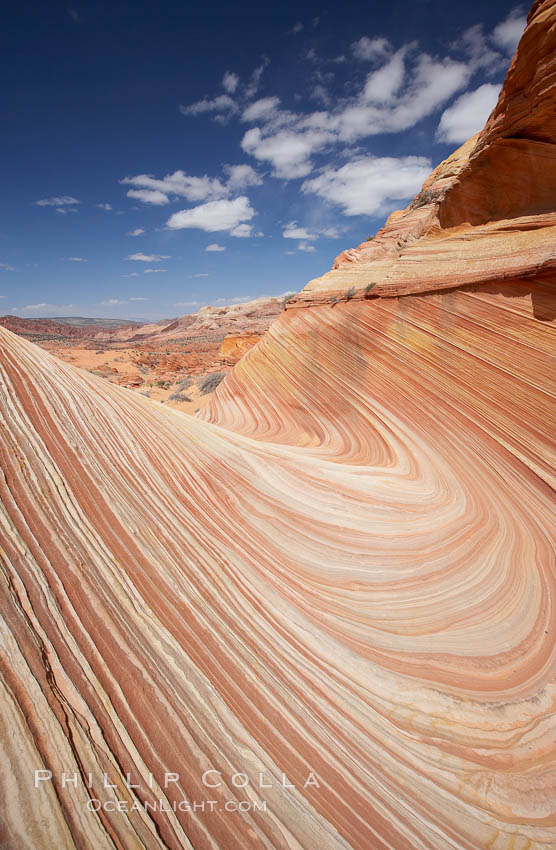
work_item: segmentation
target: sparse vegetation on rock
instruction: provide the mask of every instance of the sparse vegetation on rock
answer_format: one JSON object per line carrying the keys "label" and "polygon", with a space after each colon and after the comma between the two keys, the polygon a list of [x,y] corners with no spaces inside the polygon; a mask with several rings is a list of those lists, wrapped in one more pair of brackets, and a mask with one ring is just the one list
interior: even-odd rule
{"label": "sparse vegetation on rock", "polygon": [[192,400],[186,393],[175,392],[168,397],[168,401],[179,402],[191,402]]}
{"label": "sparse vegetation on rock", "polygon": [[225,376],[225,372],[214,372],[206,375],[199,384],[199,388],[202,395],[212,393],[218,386]]}
{"label": "sparse vegetation on rock", "polygon": [[296,293],[292,291],[284,294],[281,301],[282,309],[285,310],[288,302],[291,298],[297,294],[298,293]]}

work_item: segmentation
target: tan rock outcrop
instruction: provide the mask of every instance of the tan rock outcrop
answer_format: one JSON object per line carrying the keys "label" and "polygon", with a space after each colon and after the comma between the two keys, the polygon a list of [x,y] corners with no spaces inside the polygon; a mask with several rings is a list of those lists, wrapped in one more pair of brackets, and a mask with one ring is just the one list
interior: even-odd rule
{"label": "tan rock outcrop", "polygon": [[244,354],[248,351],[262,338],[262,334],[250,333],[245,333],[241,334],[230,334],[226,336],[221,345],[219,355],[225,364],[229,366],[234,366],[241,358]]}

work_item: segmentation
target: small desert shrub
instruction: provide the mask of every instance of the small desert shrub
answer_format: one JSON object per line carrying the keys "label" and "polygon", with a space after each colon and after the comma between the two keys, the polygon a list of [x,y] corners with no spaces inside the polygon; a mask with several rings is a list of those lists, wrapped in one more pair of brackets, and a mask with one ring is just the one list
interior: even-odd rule
{"label": "small desert shrub", "polygon": [[96,353],[96,355],[100,355],[104,354],[104,350],[98,350],[94,353]]}
{"label": "small desert shrub", "polygon": [[353,287],[351,287],[345,291],[344,296],[346,300],[347,301],[351,300],[355,295],[355,287],[351,286]]}
{"label": "small desert shrub", "polygon": [[155,386],[161,388],[167,389],[170,385],[169,382],[166,382],[162,380],[158,380],[155,382]]}
{"label": "small desert shrub", "polygon": [[377,234],[373,234],[369,236],[365,241],[371,241],[375,239],[376,235]]}
{"label": "small desert shrub", "polygon": [[192,401],[190,397],[184,393],[176,392],[167,397],[169,401],[178,402],[190,402]]}
{"label": "small desert shrub", "polygon": [[364,291],[366,296],[367,295],[368,295],[371,290],[377,285],[376,282],[371,282],[366,286]]}
{"label": "small desert shrub", "polygon": [[422,191],[413,201],[410,205],[412,209],[418,208],[427,204],[441,200],[446,190],[430,188],[429,189]]}
{"label": "small desert shrub", "polygon": [[286,293],[282,296],[281,305],[283,310],[285,310],[288,302],[293,296],[297,294],[297,293],[296,293],[292,291]]}
{"label": "small desert shrub", "polygon": [[192,383],[192,379],[191,377],[187,377],[181,380],[180,380],[177,386],[178,393],[190,387]]}
{"label": "small desert shrub", "polygon": [[218,386],[225,376],[225,372],[214,372],[206,375],[199,383],[199,387],[201,394],[208,394],[213,392]]}
{"label": "small desert shrub", "polygon": [[339,299],[338,296],[335,295],[330,298],[330,302],[332,306],[337,303]]}

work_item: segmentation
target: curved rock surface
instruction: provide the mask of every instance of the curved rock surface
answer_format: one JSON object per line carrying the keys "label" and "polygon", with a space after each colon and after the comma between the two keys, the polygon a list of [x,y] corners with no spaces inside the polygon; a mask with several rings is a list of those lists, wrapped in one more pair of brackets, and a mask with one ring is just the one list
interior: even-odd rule
{"label": "curved rock surface", "polygon": [[[556,567],[554,557],[554,272],[545,236],[555,225],[550,210],[512,218],[420,234],[408,227],[410,249],[399,249],[386,233],[371,272],[390,262],[388,289],[340,303],[299,308],[317,300],[312,284],[217,388],[202,420],[192,418],[62,363],[28,342],[0,328],[1,594],[0,647],[3,843],[21,850],[64,848],[256,848],[538,850],[556,848],[555,706],[556,702]],[[543,31],[552,32],[556,3],[535,3],[530,17],[542,61]],[[473,245],[481,245],[482,279],[468,278],[465,227]],[[427,286],[404,272],[404,254],[421,255]],[[443,179],[464,181],[466,151],[445,167]],[[329,274],[365,281],[365,262],[354,261]],[[179,808],[183,800],[216,802],[213,811]],[[205,770],[219,771],[220,786],[208,788],[201,779]],[[420,228],[425,215],[418,201],[406,215]],[[267,810],[233,811],[238,802],[267,803]],[[33,787],[34,769],[51,770],[52,778]],[[86,808],[89,797],[101,801],[98,813]],[[389,221],[402,233],[404,214]],[[245,787],[235,784],[238,772],[249,780]]]}

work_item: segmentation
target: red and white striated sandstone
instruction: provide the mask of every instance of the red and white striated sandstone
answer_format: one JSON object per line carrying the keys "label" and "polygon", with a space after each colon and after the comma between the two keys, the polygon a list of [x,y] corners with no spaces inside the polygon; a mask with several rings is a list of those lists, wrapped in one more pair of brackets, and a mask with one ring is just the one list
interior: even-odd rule
{"label": "red and white striated sandstone", "polygon": [[[408,212],[392,217],[374,243],[342,257],[324,282],[313,282],[223,380],[200,419],[185,416],[69,366],[2,328],[0,332],[1,579],[0,645],[3,827],[6,845],[21,848],[275,848],[388,850],[515,850],[556,848],[556,786],[554,724],[556,701],[556,570],[554,556],[554,269],[548,245],[554,212],[529,205],[514,216],[442,224],[443,208],[458,217],[481,150],[496,164],[494,141],[521,121],[518,95],[503,95],[483,134],[441,166]],[[556,27],[556,2],[537,2],[507,80],[530,86],[540,110],[553,95],[551,58],[544,51]],[[354,299],[332,305],[324,300],[347,285],[359,287]],[[216,800],[215,811],[179,809],[182,800]],[[267,803],[267,810],[231,811],[226,803]],[[33,769],[51,770],[52,779],[33,789]],[[86,809],[89,796],[106,804],[97,813]],[[201,780],[208,769],[213,779],[223,784],[208,789]],[[248,786],[233,784],[236,773],[246,774]],[[77,774],[77,782],[63,784],[62,773]],[[165,774],[176,772],[180,780],[165,785]],[[545,126],[532,113],[528,127]]]}

